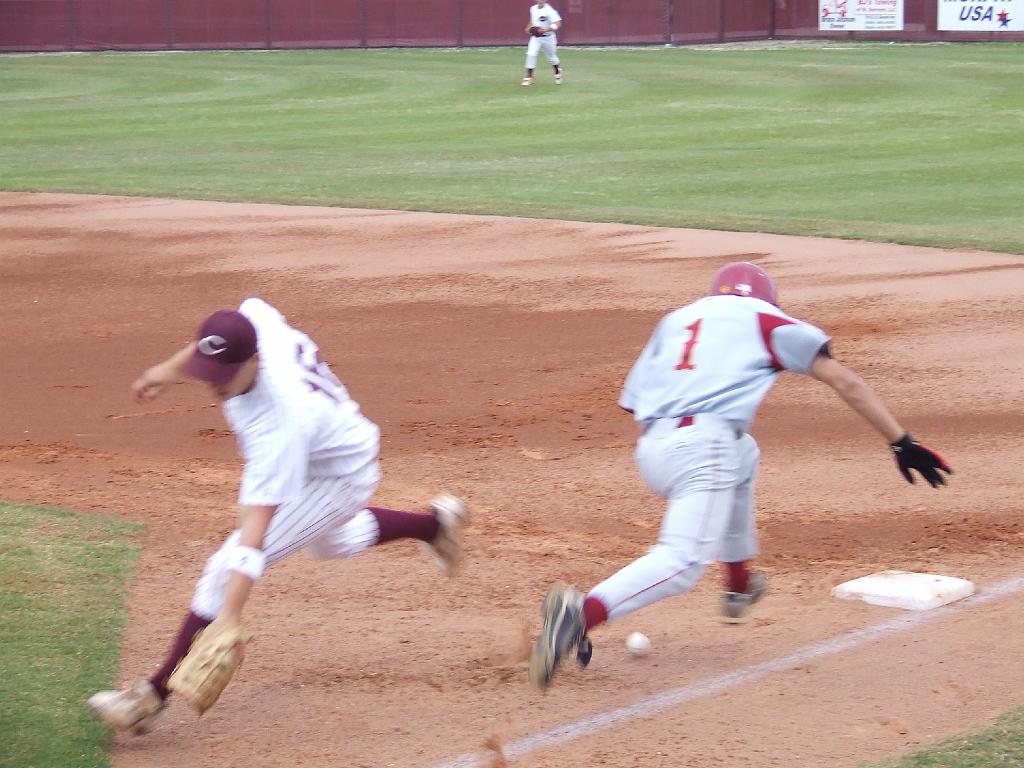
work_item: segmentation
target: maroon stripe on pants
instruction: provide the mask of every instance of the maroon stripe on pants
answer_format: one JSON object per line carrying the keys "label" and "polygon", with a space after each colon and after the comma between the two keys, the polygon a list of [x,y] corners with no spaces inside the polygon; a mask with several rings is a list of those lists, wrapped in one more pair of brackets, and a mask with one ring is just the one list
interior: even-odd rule
{"label": "maroon stripe on pants", "polygon": [[[694,560],[689,562],[681,569],[677,571],[670,576],[655,583],[629,596],[613,606],[613,610],[618,607],[646,592],[672,580],[701,561]],[[709,522],[714,501],[714,491],[711,491],[702,519],[697,541],[702,541]],[[713,486],[719,470],[719,439],[715,438],[712,447],[712,462],[714,475],[712,481]]]}

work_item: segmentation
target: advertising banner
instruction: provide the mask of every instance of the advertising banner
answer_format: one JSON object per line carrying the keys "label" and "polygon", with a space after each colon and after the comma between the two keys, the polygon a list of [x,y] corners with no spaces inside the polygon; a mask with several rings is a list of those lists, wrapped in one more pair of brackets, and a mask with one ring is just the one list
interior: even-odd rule
{"label": "advertising banner", "polygon": [[960,0],[938,0],[937,30],[948,30],[990,32],[1009,31],[1024,31],[1024,0],[990,0],[983,2]]}
{"label": "advertising banner", "polygon": [[904,13],[903,0],[819,0],[819,31],[900,31],[904,29]]}

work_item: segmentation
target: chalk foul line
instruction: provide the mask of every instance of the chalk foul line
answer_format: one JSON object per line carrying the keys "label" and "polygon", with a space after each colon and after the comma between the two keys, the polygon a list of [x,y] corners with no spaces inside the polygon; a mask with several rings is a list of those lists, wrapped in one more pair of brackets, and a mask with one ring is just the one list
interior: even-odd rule
{"label": "chalk foul line", "polygon": [[[1024,576],[1017,576],[997,583],[980,591],[971,597],[930,611],[906,614],[877,624],[804,646],[787,655],[646,697],[626,706],[586,717],[508,742],[501,749],[506,759],[514,759],[543,749],[562,745],[633,720],[645,718],[676,706],[710,696],[738,686],[757,681],[772,674],[792,670],[808,663],[840,654],[912,628],[946,617],[968,606],[977,606],[1024,590]],[[489,765],[494,753],[472,752],[435,764],[429,768],[476,768]]]}

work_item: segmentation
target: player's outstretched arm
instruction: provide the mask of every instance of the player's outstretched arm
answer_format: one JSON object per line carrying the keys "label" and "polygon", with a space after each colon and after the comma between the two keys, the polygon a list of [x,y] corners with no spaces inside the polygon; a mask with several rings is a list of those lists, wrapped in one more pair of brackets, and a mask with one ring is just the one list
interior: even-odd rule
{"label": "player's outstretched arm", "polygon": [[906,432],[891,413],[881,399],[856,373],[825,354],[819,354],[812,365],[811,372],[814,377],[826,384],[836,392],[842,400],[870,424],[891,444],[899,440]]}
{"label": "player's outstretched arm", "polygon": [[223,606],[216,620],[222,624],[240,624],[242,610],[248,598],[254,583],[262,573],[265,563],[263,552],[264,539],[277,506],[246,505],[240,509],[240,537],[237,548],[228,556],[239,560],[231,570]]}
{"label": "player's outstretched arm", "polygon": [[183,368],[195,351],[195,342],[191,342],[166,360],[149,368],[137,379],[130,385],[133,398],[136,402],[141,403],[152,401],[170,386],[181,378]]}
{"label": "player's outstretched arm", "polygon": [[939,470],[952,474],[952,470],[940,455],[914,440],[895,418],[878,395],[855,373],[825,354],[820,354],[812,365],[811,374],[834,390],[842,400],[870,424],[888,441],[893,452],[900,472],[908,482],[915,483],[911,470],[916,470],[933,488],[946,483]]}

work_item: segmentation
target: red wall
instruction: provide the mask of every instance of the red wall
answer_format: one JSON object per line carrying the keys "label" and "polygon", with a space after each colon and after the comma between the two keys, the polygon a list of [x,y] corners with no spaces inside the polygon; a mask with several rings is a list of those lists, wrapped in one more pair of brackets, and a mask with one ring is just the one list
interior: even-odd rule
{"label": "red wall", "polygon": [[167,31],[166,4],[164,0],[80,0],[77,4],[73,29],[75,47],[80,50],[112,48],[156,48],[165,47]]}
{"label": "red wall", "polygon": [[771,3],[764,0],[723,0],[723,32],[725,40],[759,39],[771,36],[771,20],[772,12]]}
{"label": "red wall", "polygon": [[269,36],[276,47],[361,47],[365,45],[360,18],[360,0],[277,0],[271,4],[269,20]]}
{"label": "red wall", "polygon": [[672,12],[672,42],[681,44],[692,43],[716,42],[721,40],[722,18],[722,4],[718,2],[707,2],[703,0],[676,0]]}
{"label": "red wall", "polygon": [[[669,29],[669,7],[665,0],[563,0],[555,6],[564,20],[564,31],[559,33],[559,42],[569,44],[623,44],[657,42],[665,42]],[[529,2],[523,5],[523,15],[526,19]]]}
{"label": "red wall", "polygon": [[68,13],[68,3],[64,0],[0,0],[0,50],[67,50],[71,45],[71,23]]}
{"label": "red wall", "polygon": [[[0,0],[0,51],[41,51],[64,50],[436,46],[522,45],[530,0]],[[566,22],[559,41],[566,44],[618,44],[701,43],[774,37],[798,37],[920,40],[1024,40],[1024,33],[978,33],[936,31],[937,0],[905,0],[905,30],[891,33],[818,32],[818,0],[558,0],[555,4]]]}
{"label": "red wall", "polygon": [[171,7],[170,39],[174,47],[197,48],[264,48],[269,46],[265,11],[266,3],[262,0],[173,0]]}
{"label": "red wall", "polygon": [[406,46],[454,46],[458,44],[459,0],[365,0],[365,45],[371,47]]}

